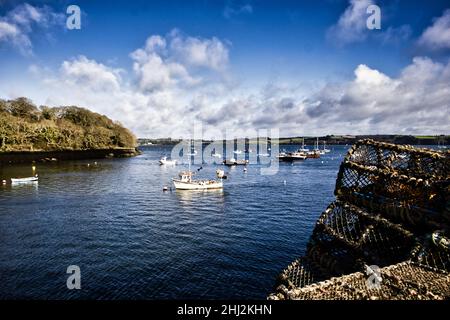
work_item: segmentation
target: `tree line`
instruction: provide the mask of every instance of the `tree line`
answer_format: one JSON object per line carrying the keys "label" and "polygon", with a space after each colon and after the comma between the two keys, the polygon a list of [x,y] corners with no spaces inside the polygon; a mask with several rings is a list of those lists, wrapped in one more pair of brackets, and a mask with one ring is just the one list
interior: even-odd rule
{"label": "tree line", "polygon": [[136,144],[136,138],[129,130],[105,116],[77,106],[66,106],[56,107],[42,106],[38,107],[29,99],[22,97],[12,100],[6,100],[0,99],[0,151],[35,151],[76,150],[119,148],[134,148]]}

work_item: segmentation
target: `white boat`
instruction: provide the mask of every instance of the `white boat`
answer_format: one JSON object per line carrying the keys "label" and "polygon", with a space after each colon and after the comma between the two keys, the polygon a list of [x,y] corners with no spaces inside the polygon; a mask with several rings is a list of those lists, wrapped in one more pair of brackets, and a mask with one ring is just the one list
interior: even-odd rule
{"label": "white boat", "polygon": [[250,162],[247,160],[243,160],[245,159],[239,160],[237,160],[233,158],[231,158],[231,159],[223,161],[223,164],[228,166],[241,165],[246,165]]}
{"label": "white boat", "polygon": [[235,154],[242,154],[242,151],[241,150],[237,150],[232,152]]}
{"label": "white boat", "polygon": [[[179,179],[172,179],[176,190],[200,190],[219,189],[223,189],[223,184],[222,179],[218,180],[196,180],[192,179],[194,172],[191,171],[191,161],[190,157],[194,154],[189,154],[189,168],[187,171],[183,171],[179,173]],[[219,176],[219,172],[215,173]]]}
{"label": "white boat", "polygon": [[219,189],[223,188],[223,184],[222,180],[193,180],[192,177],[195,174],[191,171],[184,171],[179,173],[180,179],[173,179],[174,186],[178,190],[198,190],[215,189]]}
{"label": "white boat", "polygon": [[34,182],[38,181],[38,175],[33,176],[35,177],[18,178],[11,178],[11,183],[25,183]]}
{"label": "white boat", "polygon": [[305,153],[303,152],[295,151],[297,152],[291,152],[287,153],[283,152],[278,155],[277,157],[280,161],[284,161],[289,162],[300,160],[305,160],[307,157]]}
{"label": "white boat", "polygon": [[210,155],[213,157],[218,158],[222,158],[222,155],[219,153],[215,153],[215,152]]}
{"label": "white boat", "polygon": [[323,146],[322,153],[323,151],[322,155],[323,154],[331,152],[331,150],[326,148],[326,143],[327,142],[323,141]]}
{"label": "white boat", "polygon": [[271,155],[268,153],[259,153],[258,156],[261,157],[268,157]]}
{"label": "white boat", "polygon": [[159,161],[160,165],[176,165],[176,160],[171,160],[167,159],[166,155],[165,157],[161,158]]}
{"label": "white boat", "polygon": [[305,146],[304,137],[302,141],[302,147],[297,151],[301,152],[305,152],[306,153],[310,151],[307,147],[306,149]]}

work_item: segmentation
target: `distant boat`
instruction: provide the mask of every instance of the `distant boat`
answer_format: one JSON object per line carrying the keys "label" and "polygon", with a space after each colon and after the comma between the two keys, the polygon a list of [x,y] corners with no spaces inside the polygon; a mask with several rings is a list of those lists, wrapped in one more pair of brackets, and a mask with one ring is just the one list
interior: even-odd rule
{"label": "distant boat", "polygon": [[223,164],[228,166],[241,165],[246,165],[250,162],[247,160],[237,160],[233,158],[232,159],[226,160],[223,161]]}
{"label": "distant boat", "polygon": [[261,157],[268,157],[271,155],[268,153],[258,153],[258,156]]}
{"label": "distant boat", "polygon": [[176,165],[176,160],[171,160],[167,159],[167,157],[166,156],[162,157],[159,161],[160,165]]}
{"label": "distant boat", "polygon": [[311,151],[307,148],[305,148],[305,142],[303,137],[302,144],[302,148],[301,148],[297,151],[302,152],[306,152],[304,153]]}
{"label": "distant boat", "polygon": [[277,157],[279,160],[280,161],[291,162],[301,160],[305,160],[307,157],[305,153],[303,152],[295,151],[297,152],[291,152],[287,153],[283,152],[278,155]]}
{"label": "distant boat", "polygon": [[18,178],[11,178],[11,183],[25,183],[34,182],[38,181],[38,175],[33,176],[35,177]]}
{"label": "distant boat", "polygon": [[318,138],[316,138],[316,145],[313,151],[310,151],[306,153],[307,158],[320,158],[320,155],[325,153],[320,151],[319,146]]}
{"label": "distant boat", "polygon": [[219,153],[214,152],[210,155],[213,157],[218,158],[222,158],[222,155]]}
{"label": "distant boat", "polygon": [[314,151],[309,151],[306,155],[307,158],[320,158],[320,154],[321,155],[319,150],[312,150]]}
{"label": "distant boat", "polygon": [[242,151],[240,150],[236,150],[232,152],[235,154],[242,154]]}
{"label": "distant boat", "polygon": [[326,148],[326,143],[327,142],[323,141],[323,150],[322,148],[323,153],[327,153],[331,152],[331,150]]}

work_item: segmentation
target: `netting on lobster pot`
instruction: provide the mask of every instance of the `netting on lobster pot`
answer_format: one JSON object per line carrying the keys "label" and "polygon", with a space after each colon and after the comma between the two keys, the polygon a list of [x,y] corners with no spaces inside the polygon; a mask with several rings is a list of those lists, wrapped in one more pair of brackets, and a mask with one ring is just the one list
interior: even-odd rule
{"label": "netting on lobster pot", "polygon": [[432,178],[436,180],[448,178],[449,168],[449,152],[439,152],[435,150],[414,147],[406,145],[401,145],[379,142],[370,139],[366,139],[357,142],[349,151],[344,161],[348,161],[365,166],[372,166],[397,172],[400,175],[404,175],[411,176],[422,179],[428,179]]}
{"label": "netting on lobster pot", "polygon": [[[341,165],[336,183],[335,194],[338,198],[362,207],[369,212],[374,212],[380,214],[394,222],[400,223],[412,230],[423,232],[429,231],[436,227],[449,224],[449,193],[450,183],[448,166],[449,160],[448,153],[433,152],[428,150],[412,149],[396,146],[404,152],[410,152],[409,157],[413,158],[423,154],[428,155],[423,159],[410,163],[400,171],[399,166],[394,166],[395,161],[388,162],[386,153],[399,151],[387,151],[383,149],[387,145],[391,148],[396,149],[389,144],[377,143],[366,141],[362,141],[352,148],[344,161]],[[424,174],[424,169],[417,166],[418,162],[427,164],[433,167],[430,163],[435,163],[435,171]]]}
{"label": "netting on lobster pot", "polygon": [[340,242],[353,250],[354,254],[358,255],[358,259],[367,263],[380,265],[386,265],[402,261],[408,257],[416,241],[412,233],[398,225],[392,223],[379,215],[370,214],[365,210],[346,202],[339,201],[335,201],[324,212],[319,219],[315,233],[320,233],[325,234]]}

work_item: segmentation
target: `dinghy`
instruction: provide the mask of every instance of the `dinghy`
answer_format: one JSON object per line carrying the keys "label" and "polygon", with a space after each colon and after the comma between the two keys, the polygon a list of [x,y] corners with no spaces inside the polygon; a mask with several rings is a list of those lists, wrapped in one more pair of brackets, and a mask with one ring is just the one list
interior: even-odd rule
{"label": "dinghy", "polygon": [[38,181],[38,175],[33,176],[35,177],[18,178],[11,178],[11,183],[25,183],[34,182]]}
{"label": "dinghy", "polygon": [[168,157],[164,157],[159,160],[160,165],[176,165],[176,160],[170,160],[166,158]]}

